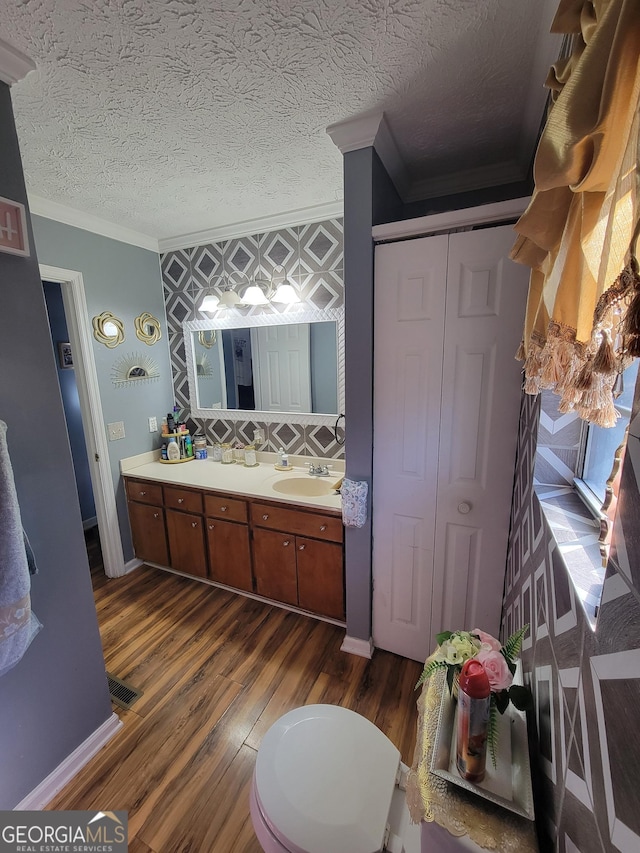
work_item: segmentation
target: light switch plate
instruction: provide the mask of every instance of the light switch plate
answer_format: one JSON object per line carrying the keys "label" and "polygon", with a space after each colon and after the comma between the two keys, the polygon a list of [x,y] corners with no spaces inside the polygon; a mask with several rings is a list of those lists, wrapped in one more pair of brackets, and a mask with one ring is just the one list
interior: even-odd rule
{"label": "light switch plate", "polygon": [[154,417],[149,417],[148,421],[149,425],[149,432],[157,432],[158,428],[157,423],[157,417],[153,416]]}
{"label": "light switch plate", "polygon": [[125,437],[124,421],[120,421],[107,424],[109,441],[113,441],[121,439]]}

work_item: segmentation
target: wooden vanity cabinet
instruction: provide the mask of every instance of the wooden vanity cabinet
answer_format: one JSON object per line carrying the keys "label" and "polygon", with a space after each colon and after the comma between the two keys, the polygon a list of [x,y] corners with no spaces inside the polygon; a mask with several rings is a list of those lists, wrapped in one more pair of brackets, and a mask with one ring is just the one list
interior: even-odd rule
{"label": "wooden vanity cabinet", "polygon": [[247,505],[247,501],[218,494],[204,496],[210,579],[231,587],[248,591],[254,590],[251,560]]}
{"label": "wooden vanity cabinet", "polygon": [[186,574],[209,579],[235,589],[258,593],[265,598],[295,606],[316,614],[344,620],[344,587],[343,526],[340,515],[310,509],[306,510],[193,488],[165,485],[126,477],[125,482],[134,549],[139,559],[175,569]]}
{"label": "wooden vanity cabinet", "polygon": [[162,487],[155,484],[150,484],[143,481],[127,480],[126,485],[132,541],[135,553],[141,560],[167,565],[169,561],[165,525],[165,519],[163,506]]}
{"label": "wooden vanity cabinet", "polygon": [[343,527],[340,517],[315,511],[304,511],[255,502],[250,509],[253,531],[253,550],[256,590],[259,594],[282,601],[319,614],[338,619],[344,619]]}
{"label": "wooden vanity cabinet", "polygon": [[199,577],[207,577],[207,561],[204,531],[203,501],[201,492],[170,486],[163,487],[170,566],[179,571]]}

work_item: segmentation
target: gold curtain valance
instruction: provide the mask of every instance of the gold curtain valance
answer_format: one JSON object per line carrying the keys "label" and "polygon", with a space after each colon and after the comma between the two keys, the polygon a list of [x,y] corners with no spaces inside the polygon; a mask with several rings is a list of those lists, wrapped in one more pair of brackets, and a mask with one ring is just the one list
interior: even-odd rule
{"label": "gold curtain valance", "polygon": [[514,228],[519,234],[510,257],[532,268],[523,343],[517,356],[525,359],[525,392],[535,394],[547,387],[561,396],[560,411],[576,410],[582,418],[604,426],[614,426],[617,417],[612,400],[617,377],[640,351],[640,277],[632,257],[638,223],[638,151],[640,91],[640,2],[636,0],[561,0],[551,30],[571,36],[571,53],[553,66],[546,82],[552,93],[552,101],[533,165],[535,189],[529,206]]}

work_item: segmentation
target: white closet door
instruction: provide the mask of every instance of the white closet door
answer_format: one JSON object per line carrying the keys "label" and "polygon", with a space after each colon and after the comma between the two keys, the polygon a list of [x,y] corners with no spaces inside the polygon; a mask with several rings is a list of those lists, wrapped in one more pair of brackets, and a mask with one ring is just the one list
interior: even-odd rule
{"label": "white closet door", "polygon": [[497,636],[501,612],[522,383],[522,364],[514,359],[522,333],[528,286],[528,269],[507,259],[515,237],[510,225],[450,235],[449,247],[443,385],[438,475],[438,500],[432,616],[432,631],[479,628]]}
{"label": "white closet door", "polygon": [[445,628],[480,628],[497,632],[500,617],[520,396],[521,365],[514,359],[524,315],[527,286],[527,270],[505,259],[514,239],[510,226],[384,245],[376,248],[375,345],[374,370],[373,611],[373,644],[416,660],[424,660],[434,646],[436,633]]}
{"label": "white closet door", "polygon": [[430,646],[438,448],[439,442],[446,271],[448,236],[440,236],[378,246],[375,255],[374,417],[373,509],[373,636],[375,645],[412,658]]}

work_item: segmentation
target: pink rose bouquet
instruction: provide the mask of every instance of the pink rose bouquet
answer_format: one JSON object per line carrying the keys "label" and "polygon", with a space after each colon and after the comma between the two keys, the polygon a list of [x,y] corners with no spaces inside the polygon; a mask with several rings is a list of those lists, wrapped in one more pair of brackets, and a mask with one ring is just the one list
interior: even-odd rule
{"label": "pink rose bouquet", "polygon": [[479,629],[469,631],[446,631],[437,635],[437,649],[427,660],[420,678],[416,685],[416,689],[438,670],[446,668],[446,678],[450,694],[454,694],[460,672],[465,661],[472,658],[478,660],[482,665],[488,678],[491,691],[491,697],[488,741],[494,766],[496,762],[496,712],[503,714],[511,701],[518,710],[525,711],[532,709],[531,694],[527,687],[513,684],[513,676],[516,670],[516,659],[520,652],[523,638],[528,628],[527,624],[508,639],[504,645],[491,635]]}

